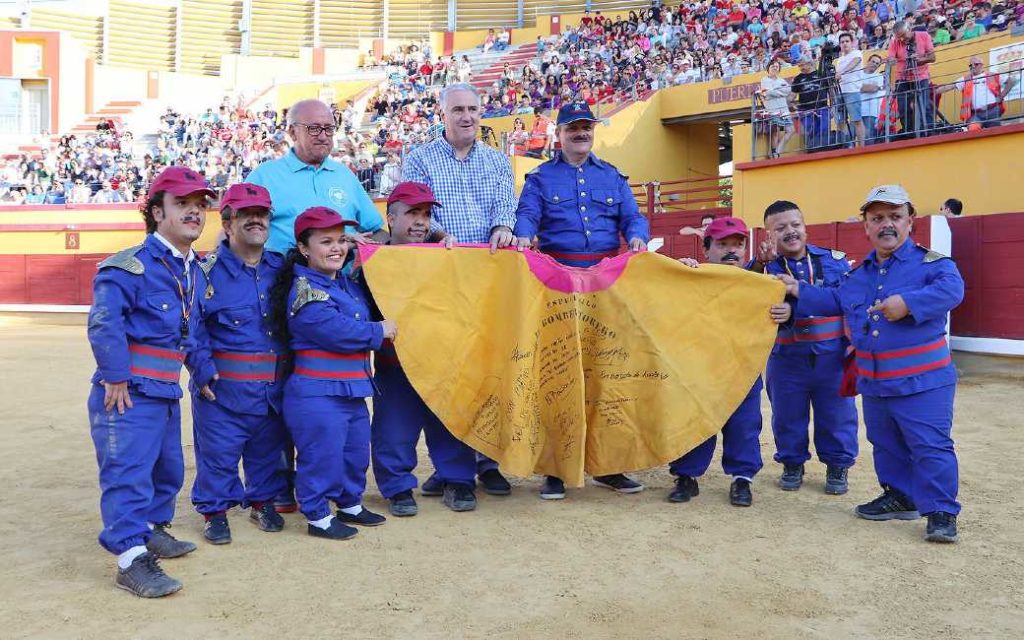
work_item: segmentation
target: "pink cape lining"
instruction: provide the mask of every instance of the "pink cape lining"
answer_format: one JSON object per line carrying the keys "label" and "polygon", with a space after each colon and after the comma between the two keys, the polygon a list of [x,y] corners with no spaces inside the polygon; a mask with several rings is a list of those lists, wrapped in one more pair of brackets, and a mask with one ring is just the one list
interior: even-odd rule
{"label": "pink cape lining", "polygon": [[[506,248],[500,250],[521,253],[525,259],[530,270],[544,286],[550,289],[566,293],[588,293],[605,290],[611,287],[623,273],[634,252],[628,252],[602,260],[597,264],[588,268],[571,267],[560,264],[550,256],[531,250],[520,251],[514,248]],[[367,263],[378,250],[392,245],[363,244],[359,246],[360,262]],[[415,243],[402,246],[433,248],[439,250],[446,250],[443,246],[435,243]],[[488,244],[457,244],[457,248],[484,249],[490,250]]]}

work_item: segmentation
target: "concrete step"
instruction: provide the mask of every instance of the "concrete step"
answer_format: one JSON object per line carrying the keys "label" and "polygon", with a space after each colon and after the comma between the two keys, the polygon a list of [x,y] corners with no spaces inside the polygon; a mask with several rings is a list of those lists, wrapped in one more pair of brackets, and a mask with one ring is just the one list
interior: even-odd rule
{"label": "concrete step", "polygon": [[106,105],[109,107],[133,107],[131,108],[142,106],[143,103],[140,101],[111,101]]}
{"label": "concrete step", "polygon": [[133,108],[119,107],[103,107],[97,111],[97,114],[102,115],[124,115],[131,114],[134,110]]}

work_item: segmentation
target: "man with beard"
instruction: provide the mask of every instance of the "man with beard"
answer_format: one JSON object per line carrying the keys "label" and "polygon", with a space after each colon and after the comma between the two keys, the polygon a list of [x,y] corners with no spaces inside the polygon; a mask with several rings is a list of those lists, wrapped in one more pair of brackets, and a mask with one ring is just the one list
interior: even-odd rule
{"label": "man with beard", "polygon": [[[762,426],[760,399],[763,383],[759,376],[747,395],[722,428],[723,449],[722,464],[724,472],[733,477],[729,495],[731,504],[740,507],[752,506],[752,480],[763,466],[759,438]],[[744,220],[730,217],[716,219],[708,226],[703,239],[704,252],[708,263],[741,267],[746,253],[746,245],[749,232]],[[676,476],[676,485],[668,497],[669,502],[687,502],[699,494],[698,478],[709,468],[716,446],[717,436],[713,436],[669,465],[670,472]],[[773,322],[781,325],[789,321],[792,311],[788,303],[773,304],[769,312]],[[698,267],[698,263],[689,257],[679,260],[690,267]]]}
{"label": "man with beard", "polygon": [[[271,213],[269,238],[265,248],[283,254],[295,245],[294,222],[298,215],[307,209],[320,206],[335,210],[342,218],[358,222],[357,232],[351,238],[358,242],[381,241],[387,238],[382,218],[356,177],[347,167],[329,157],[334,147],[334,138],[337,128],[330,106],[318,100],[311,99],[298,101],[287,113],[287,130],[294,144],[284,157],[261,164],[247,176],[247,182],[265,187],[277,205]],[[296,510],[293,486],[294,471],[293,448],[289,440],[284,447],[284,471],[289,488],[276,499],[278,512],[292,512]]]}
{"label": "man with beard", "polygon": [[[380,402],[375,402],[371,433],[371,451],[375,480],[383,496],[389,500],[391,513],[399,518],[416,515],[418,507],[412,493],[418,482],[413,474],[417,461],[416,447],[422,430],[426,438],[428,452],[436,470],[434,481],[442,484],[443,503],[455,512],[474,510],[477,503],[474,491],[476,460],[474,451],[454,437],[430,410],[412,387],[401,366],[393,342],[387,339],[376,356],[374,380]],[[396,186],[388,199],[387,214],[391,245],[444,241],[448,247],[452,247],[452,238],[440,232],[430,232],[432,207],[439,206],[429,186],[414,182],[403,182]],[[382,313],[372,304],[373,319],[383,319]]]}
{"label": "man with beard", "polygon": [[910,238],[916,212],[907,193],[900,185],[883,185],[872,189],[861,208],[866,234],[874,249],[838,288],[816,287],[786,274],[777,277],[785,282],[789,295],[798,298],[797,309],[800,314],[842,315],[851,331],[851,340],[856,350],[857,388],[863,397],[863,408],[868,440],[872,443],[875,471],[884,492],[876,499],[856,507],[856,515],[867,520],[912,520],[927,515],[926,541],[951,543],[957,541],[958,487],[958,465],[951,433],[957,376],[946,338],[947,315],[963,300],[964,283],[953,260],[915,244]]}
{"label": "man with beard", "polygon": [[[517,247],[530,248],[537,237],[539,250],[567,266],[588,267],[618,253],[621,236],[627,240],[631,251],[644,251],[649,237],[648,222],[641,214],[626,177],[612,165],[600,160],[592,152],[596,119],[586,102],[571,102],[559,110],[556,134],[563,148],[554,158],[529,172],[519,201],[514,232]],[[594,485],[625,493],[638,493],[644,486],[622,474],[593,477]],[[564,482],[558,478],[548,475],[540,492],[542,499],[561,499],[565,497]]]}
{"label": "man with beard", "polygon": [[[280,455],[286,436],[281,414],[280,360],[286,353],[284,342],[275,332],[269,317],[269,292],[284,261],[281,255],[263,250],[267,240],[272,207],[269,191],[258,185],[239,183],[228,189],[221,201],[222,227],[227,237],[200,265],[209,282],[203,295],[203,315],[192,402],[196,467],[196,476],[192,491],[192,503],[205,520],[204,536],[212,545],[232,542],[226,512],[234,506],[251,506],[250,519],[264,532],[282,531],[284,520],[274,509],[273,498],[286,489],[286,478],[279,473]],[[241,459],[245,474],[244,486],[238,477],[238,466]],[[212,392],[202,395],[197,389],[208,384]]]}
{"label": "man with beard", "polygon": [[180,370],[185,359],[192,370],[199,326],[201,292],[205,289],[205,279],[191,247],[203,230],[208,198],[216,196],[198,173],[176,165],[165,170],[153,180],[142,212],[147,234],[144,243],[121,251],[100,263],[93,284],[93,301],[88,320],[88,337],[97,364],[87,405],[98,466],[103,527],[98,542],[117,557],[116,585],[143,598],[163,597],[182,589],[182,582],[168,576],[159,565],[158,558],[176,558],[196,550],[196,544],[175,539],[168,530],[175,511],[176,498],[185,477],[180,432]]}
{"label": "man with beard", "polygon": [[[814,415],[814,444],[819,460],[826,465],[825,493],[840,496],[848,491],[848,470],[855,462],[858,452],[856,407],[853,398],[840,396],[846,353],[849,343],[844,334],[842,316],[814,316],[798,311],[793,324],[781,327],[767,367],[767,387],[772,406],[772,425],[776,446],[775,460],[785,467],[778,486],[787,491],[797,491],[802,485],[805,463],[810,459],[808,431],[811,407]],[[808,243],[803,216],[797,205],[788,201],[776,201],[765,210],[764,223],[769,238],[762,244],[751,269],[770,274],[787,274],[799,281],[822,287],[839,287],[850,268],[843,252],[821,248]]]}

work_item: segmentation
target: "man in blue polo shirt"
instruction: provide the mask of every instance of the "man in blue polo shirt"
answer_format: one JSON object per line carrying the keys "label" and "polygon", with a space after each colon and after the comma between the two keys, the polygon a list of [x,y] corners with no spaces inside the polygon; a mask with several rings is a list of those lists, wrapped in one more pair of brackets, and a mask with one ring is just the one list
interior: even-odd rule
{"label": "man in blue polo shirt", "polygon": [[[269,191],[274,207],[271,213],[269,238],[266,243],[266,250],[284,253],[295,246],[294,221],[302,211],[315,206],[325,206],[337,212],[345,219],[358,221],[356,241],[386,241],[389,235],[383,229],[383,219],[353,173],[345,166],[329,158],[334,146],[334,135],[338,129],[329,106],[318,100],[301,100],[287,112],[287,129],[294,146],[284,157],[261,164],[247,177],[247,182],[265,187]],[[285,513],[295,511],[297,507],[291,489],[275,500],[276,511]],[[293,448],[289,441],[284,448],[289,488],[293,483]]]}
{"label": "man in blue polo shirt", "polygon": [[295,218],[303,211],[313,206],[326,206],[338,212],[344,218],[359,222],[358,231],[366,239],[387,240],[387,233],[382,231],[383,219],[353,173],[343,165],[329,158],[334,146],[334,135],[337,129],[331,110],[326,104],[318,100],[301,100],[289,110],[287,118],[287,131],[293,142],[293,148],[282,158],[262,163],[247,177],[247,182],[263,186],[269,191],[275,204],[270,223],[270,236],[265,248],[283,253],[295,245],[293,230]]}

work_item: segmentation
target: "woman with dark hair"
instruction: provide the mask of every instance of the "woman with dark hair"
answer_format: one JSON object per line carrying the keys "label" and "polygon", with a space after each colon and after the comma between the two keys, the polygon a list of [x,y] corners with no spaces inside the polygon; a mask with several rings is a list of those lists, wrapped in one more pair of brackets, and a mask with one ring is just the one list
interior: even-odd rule
{"label": "woman with dark hair", "polygon": [[[327,207],[312,207],[298,216],[295,222],[296,247],[288,252],[284,266],[270,294],[273,318],[280,332],[287,336],[294,360],[294,370],[284,387],[283,416],[296,447],[296,496],[308,523],[307,532],[314,537],[340,540],[350,538],[358,532],[348,524],[375,526],[385,523],[385,518],[361,506],[369,461],[370,421],[365,399],[373,395],[368,351],[380,349],[384,338],[395,339],[397,325],[392,321],[370,322],[370,311],[361,289],[341,272],[352,246],[345,234],[345,226],[357,226]],[[334,501],[340,510],[332,515],[329,501]]]}

